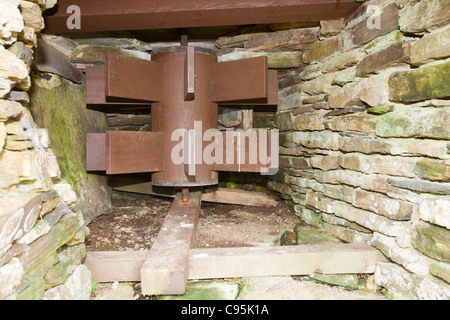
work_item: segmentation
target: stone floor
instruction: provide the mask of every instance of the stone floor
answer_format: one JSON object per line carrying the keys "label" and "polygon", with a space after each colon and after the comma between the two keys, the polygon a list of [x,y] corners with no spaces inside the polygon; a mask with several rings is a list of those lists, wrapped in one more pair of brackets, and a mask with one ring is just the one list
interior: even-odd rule
{"label": "stone floor", "polygon": [[140,283],[103,283],[98,285],[93,294],[93,300],[164,300],[386,300],[385,296],[375,290],[371,292],[366,288],[355,290],[347,290],[343,287],[333,286],[315,282],[305,277],[301,279],[295,279],[292,277],[259,277],[255,278],[244,278],[228,280],[219,280],[211,282],[192,282],[188,283],[186,294],[178,296],[144,297],[140,296],[139,291]]}

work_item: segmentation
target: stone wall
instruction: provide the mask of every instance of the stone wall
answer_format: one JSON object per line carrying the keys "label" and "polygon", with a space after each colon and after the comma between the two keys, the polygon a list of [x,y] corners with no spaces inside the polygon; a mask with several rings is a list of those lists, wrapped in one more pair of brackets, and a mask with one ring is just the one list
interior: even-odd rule
{"label": "stone wall", "polygon": [[375,281],[392,298],[431,299],[450,299],[450,293],[450,100],[450,2],[443,0],[410,1],[406,0],[373,0],[367,2],[346,21],[322,21],[315,26],[265,33],[257,33],[224,38],[217,42],[221,61],[264,55],[268,56],[270,68],[279,68],[279,104],[275,122],[280,132],[280,171],[268,185],[293,205],[296,213],[305,222],[330,232],[343,241],[367,243],[381,250],[391,262],[377,265]]}
{"label": "stone wall", "polygon": [[90,271],[81,263],[85,254],[84,238],[87,231],[82,213],[77,208],[78,199],[72,187],[61,178],[60,166],[50,144],[50,132],[36,125],[31,114],[29,106],[30,98],[28,92],[32,84],[30,73],[38,33],[44,26],[41,11],[53,7],[56,1],[50,0],[29,1],[11,0],[0,0],[0,299],[89,299],[92,285]]}

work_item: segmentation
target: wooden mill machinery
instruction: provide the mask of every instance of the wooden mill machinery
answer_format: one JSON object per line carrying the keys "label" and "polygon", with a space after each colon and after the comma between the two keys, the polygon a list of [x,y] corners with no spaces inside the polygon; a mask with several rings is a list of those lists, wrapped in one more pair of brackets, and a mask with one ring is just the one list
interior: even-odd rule
{"label": "wooden mill machinery", "polygon": [[[153,50],[150,61],[119,54],[108,54],[104,65],[86,68],[86,98],[89,105],[117,105],[131,107],[151,105],[151,132],[108,131],[104,133],[91,133],[87,135],[87,171],[100,171],[110,175],[149,173],[148,185],[177,188],[178,192],[156,240],[149,251],[88,253],[85,263],[91,270],[94,281],[141,281],[143,295],[180,294],[185,292],[187,279],[222,278],[228,277],[309,274],[316,272],[329,273],[373,273],[376,262],[383,260],[378,251],[369,246],[357,244],[333,245],[313,248],[309,246],[198,249],[191,249],[196,229],[202,196],[200,188],[218,184],[218,171],[258,172],[269,175],[278,169],[278,141],[271,135],[257,134],[253,131],[218,131],[218,109],[226,107],[269,105],[277,105],[277,71],[269,70],[266,56],[219,63],[213,51],[187,45],[187,36],[182,36],[180,45]],[[90,32],[178,28],[330,20],[346,18],[362,4],[354,0],[207,0],[190,1],[180,0],[136,0],[132,1],[112,0],[59,0],[57,6],[45,17],[46,33]],[[68,20],[79,18],[78,28],[69,28]]]}

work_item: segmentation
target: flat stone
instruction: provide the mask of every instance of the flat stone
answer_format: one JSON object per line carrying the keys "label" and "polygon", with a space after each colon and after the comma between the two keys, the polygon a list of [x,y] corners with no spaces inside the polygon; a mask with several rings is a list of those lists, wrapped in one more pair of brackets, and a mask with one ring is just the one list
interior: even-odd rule
{"label": "flat stone", "polygon": [[325,275],[317,273],[312,274],[310,278],[320,282],[342,287],[348,290],[356,290],[358,287],[358,281],[359,279],[357,274],[347,274]]}
{"label": "flat stone", "polygon": [[356,190],[355,192],[354,205],[357,207],[374,212],[378,214],[382,215],[394,220],[410,220],[413,211],[413,207],[410,203],[396,199],[393,199],[378,193],[375,193],[362,190]]}
{"label": "flat stone", "polygon": [[368,75],[372,73],[375,73],[383,69],[408,63],[410,59],[411,45],[407,42],[399,42],[391,45],[381,50],[371,54],[367,56],[359,62],[356,68],[356,77],[363,77]]}
{"label": "flat stone", "polygon": [[380,116],[377,118],[377,122],[375,132],[377,136],[382,137],[415,138],[422,138],[441,139],[446,140],[450,139],[450,128],[448,124],[450,120],[450,108],[426,108],[396,107],[394,111]]}
{"label": "flat stone", "polygon": [[330,171],[318,172],[317,173],[316,181],[317,180],[323,183],[338,184],[342,183],[350,186],[359,187],[365,190],[378,192],[382,193],[386,193],[388,189],[388,178],[385,176],[373,174],[365,174],[365,173],[348,170],[334,170]]}
{"label": "flat stone", "polygon": [[12,241],[17,239],[29,231],[34,225],[38,217],[40,209],[40,204],[41,200],[40,195],[34,192],[26,192],[10,191],[0,205],[0,249],[2,249]]}
{"label": "flat stone", "polygon": [[414,171],[418,177],[429,180],[436,181],[450,181],[450,164],[446,163],[428,160],[422,160],[417,162]]}
{"label": "flat stone", "polygon": [[227,50],[220,50],[218,53],[218,62],[223,62],[256,57],[263,56],[268,56],[268,67],[275,69],[298,68],[304,66],[305,64],[303,60],[303,53],[297,51],[275,52],[249,51],[245,51],[241,49],[235,49],[231,51]]}
{"label": "flat stone", "polygon": [[122,283],[114,282],[111,286],[104,288],[97,288],[95,291],[95,295],[93,300],[137,300],[138,296],[134,293],[134,289],[130,283]]}
{"label": "flat stone", "polygon": [[390,184],[396,187],[403,188],[417,192],[433,193],[434,194],[446,195],[450,194],[450,183],[443,183],[427,181],[419,179],[411,179],[395,177],[389,177],[387,181]]}
{"label": "flat stone", "polygon": [[328,37],[336,35],[343,31],[345,27],[345,23],[342,18],[339,20],[330,20],[320,21],[320,28],[319,37],[323,38],[324,37]]}
{"label": "flat stone", "polygon": [[395,221],[385,217],[376,214],[369,211],[358,209],[347,203],[338,201],[335,201],[332,205],[332,209],[330,213],[333,213],[338,216],[347,220],[353,221],[358,224],[371,230],[376,231],[385,235],[396,237],[396,236],[400,236],[409,230],[409,222],[405,222]]}
{"label": "flat stone", "polygon": [[450,230],[439,226],[431,225],[424,223],[423,223],[416,225],[415,232],[412,238],[412,243],[415,248],[420,251],[424,254],[430,257],[439,261],[446,262],[450,262]]}
{"label": "flat stone", "polygon": [[401,265],[410,271],[418,275],[425,276],[429,274],[429,268],[434,261],[420,253],[413,248],[402,248],[397,244],[396,239],[391,237],[385,236],[379,233],[375,232],[371,242],[376,248],[382,251],[384,255],[385,255],[393,261]]}
{"label": "flat stone", "polygon": [[322,131],[320,132],[293,132],[293,142],[297,144],[297,145],[301,145],[308,148],[315,148],[333,150],[339,150],[340,135],[338,133],[327,131]]}
{"label": "flat stone", "polygon": [[416,159],[404,157],[380,156],[371,156],[355,153],[351,153],[339,156],[339,163],[341,167],[352,170],[371,174],[372,173],[408,177],[415,177],[414,170]]}
{"label": "flat stone", "polygon": [[14,258],[8,263],[0,267],[0,299],[4,299],[13,293],[14,289],[20,285],[22,281],[24,275],[24,271],[20,262],[18,258]]}
{"label": "flat stone", "polygon": [[437,60],[446,58],[450,56],[450,26],[435,31],[431,33],[426,35],[419,40],[413,44],[411,51],[411,64],[415,66],[419,66],[426,63]]}
{"label": "flat stone", "polygon": [[390,101],[403,102],[415,102],[435,99],[446,98],[450,96],[450,86],[447,80],[450,78],[450,62],[445,62],[443,63],[429,66],[409,71],[401,71],[393,73],[389,78],[390,96]]}
{"label": "flat stone", "polygon": [[273,33],[269,33],[262,36],[249,39],[245,44],[245,49],[253,51],[290,51],[303,50],[308,48],[310,44],[317,40],[317,37],[319,29],[317,26],[312,28],[301,28],[279,31]]}
{"label": "flat stone", "polygon": [[239,292],[239,287],[235,282],[221,281],[216,281],[209,283],[188,283],[186,286],[186,293],[182,295],[173,296],[161,296],[157,298],[160,300],[235,300]]}
{"label": "flat stone", "polygon": [[437,262],[439,263],[435,263],[430,266],[430,273],[435,276],[442,279],[448,283],[450,283],[450,264],[448,264],[441,262]]}
{"label": "flat stone", "polygon": [[326,38],[312,44],[309,50],[309,62],[316,62],[334,54],[342,51],[342,38],[339,36],[334,36],[336,37]]}
{"label": "flat stone", "polygon": [[92,288],[92,279],[91,274],[88,268],[84,265],[79,265],[67,279],[65,283],[52,288],[46,291],[41,300],[90,300]]}
{"label": "flat stone", "polygon": [[332,72],[345,69],[352,66],[356,64],[360,61],[366,56],[365,52],[360,49],[356,49],[354,50],[350,50],[334,56],[327,60],[322,63],[321,71],[324,73]]}
{"label": "flat stone", "polygon": [[378,263],[376,268],[375,275],[375,281],[378,286],[384,287],[387,291],[387,295],[388,299],[405,299],[409,300],[418,299],[416,294],[418,285],[420,281],[417,276],[398,265],[394,263]]}
{"label": "flat stone", "polygon": [[430,223],[450,229],[450,199],[446,196],[421,195],[419,199],[419,216],[422,220],[430,222]]}
{"label": "flat stone", "polygon": [[352,131],[368,133],[373,133],[375,130],[376,121],[374,120],[377,118],[368,114],[349,114],[351,115],[346,115],[327,118],[324,122],[325,128],[332,131]]}
{"label": "flat stone", "polygon": [[400,30],[406,33],[410,33],[423,34],[449,24],[450,22],[450,17],[446,14],[442,14],[450,11],[450,3],[446,0],[424,0],[419,2],[407,4],[403,10],[399,20],[399,24]]}
{"label": "flat stone", "polygon": [[24,22],[24,26],[27,27],[31,28],[38,32],[44,28],[45,27],[44,20],[42,16],[42,14],[41,9],[37,3],[35,3],[28,1],[21,1],[19,6]]}
{"label": "flat stone", "polygon": [[282,90],[278,92],[278,104],[277,111],[283,111],[295,109],[301,106],[303,97],[302,92],[302,86],[300,85],[295,85],[290,87],[289,87]]}
{"label": "flat stone", "polygon": [[392,31],[397,29],[399,24],[399,11],[394,3],[390,3],[384,7],[377,7],[381,12],[377,15],[378,12],[369,12],[353,22],[346,27],[344,33],[344,48],[346,51],[350,48],[367,43],[376,38],[387,34]]}
{"label": "flat stone", "polygon": [[302,83],[301,87],[303,92],[307,93],[311,95],[329,94],[336,91],[339,87],[334,86],[332,83],[336,73],[329,73],[323,74],[318,76],[312,80]]}

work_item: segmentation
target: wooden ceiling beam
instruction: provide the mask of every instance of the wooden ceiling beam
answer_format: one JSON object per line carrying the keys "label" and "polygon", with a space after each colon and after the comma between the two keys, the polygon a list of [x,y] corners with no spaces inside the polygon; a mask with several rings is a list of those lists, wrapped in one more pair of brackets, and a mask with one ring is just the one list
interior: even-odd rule
{"label": "wooden ceiling beam", "polygon": [[[51,33],[88,32],[107,31],[140,30],[175,28],[202,27],[240,25],[308,21],[331,20],[348,17],[361,3],[354,0],[220,0],[198,0],[194,1],[176,0],[135,0],[131,1],[115,0],[59,0],[57,6],[47,13],[45,18],[46,28],[44,32]],[[67,24],[68,18],[73,15],[74,11],[68,10],[68,6],[77,5],[81,12],[80,29],[68,29]]]}

